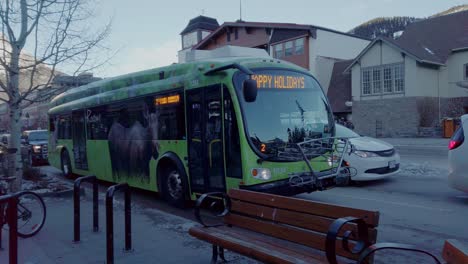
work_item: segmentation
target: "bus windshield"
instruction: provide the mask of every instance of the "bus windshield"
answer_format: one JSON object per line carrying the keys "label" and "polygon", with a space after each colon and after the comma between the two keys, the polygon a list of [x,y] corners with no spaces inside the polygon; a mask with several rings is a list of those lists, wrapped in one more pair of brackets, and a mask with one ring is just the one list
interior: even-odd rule
{"label": "bus windshield", "polygon": [[240,93],[243,110],[246,132],[257,151],[263,153],[267,158],[277,160],[297,160],[301,156],[295,155],[298,149],[294,144],[309,139],[330,137],[334,135],[334,120],[327,100],[317,81],[312,77],[295,71],[279,70],[255,70],[251,78],[257,81],[258,94],[255,102],[248,103],[243,100],[242,93],[242,82],[247,78],[246,74],[239,72],[234,78],[235,84]]}

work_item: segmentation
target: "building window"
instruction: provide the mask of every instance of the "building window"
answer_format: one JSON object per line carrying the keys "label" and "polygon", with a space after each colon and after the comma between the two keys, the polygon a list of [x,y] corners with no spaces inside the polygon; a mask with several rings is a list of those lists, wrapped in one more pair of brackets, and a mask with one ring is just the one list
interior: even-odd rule
{"label": "building window", "polygon": [[283,53],[282,44],[277,44],[279,45],[275,45],[274,48],[275,58],[281,59],[283,57]]}
{"label": "building window", "polygon": [[379,68],[374,68],[373,71],[373,93],[381,93],[381,69]]}
{"label": "building window", "polygon": [[293,42],[291,41],[287,41],[285,44],[285,56],[291,56],[293,53]]}
{"label": "building window", "polygon": [[362,82],[361,86],[363,95],[396,93],[400,93],[404,92],[404,64],[392,64],[388,65],[381,65],[381,66],[362,68]]}
{"label": "building window", "polygon": [[236,41],[238,38],[238,28],[235,28],[234,33]]}
{"label": "building window", "polygon": [[364,95],[368,95],[371,94],[370,74],[370,70],[368,69],[362,71],[362,92]]}
{"label": "building window", "polygon": [[468,63],[464,65],[464,79],[467,80],[468,80]]}
{"label": "building window", "polygon": [[399,64],[401,65],[397,65],[394,67],[395,85],[395,92],[403,92],[404,90],[404,73],[403,64]]}
{"label": "building window", "polygon": [[296,39],[295,42],[295,53],[296,55],[300,55],[304,53],[304,38],[300,38],[302,39]]}
{"label": "building window", "polygon": [[227,31],[227,42],[230,42],[231,40],[231,32],[229,31]]}
{"label": "building window", "polygon": [[384,91],[385,93],[389,93],[393,92],[392,72],[392,68],[390,67],[385,67],[384,70]]}

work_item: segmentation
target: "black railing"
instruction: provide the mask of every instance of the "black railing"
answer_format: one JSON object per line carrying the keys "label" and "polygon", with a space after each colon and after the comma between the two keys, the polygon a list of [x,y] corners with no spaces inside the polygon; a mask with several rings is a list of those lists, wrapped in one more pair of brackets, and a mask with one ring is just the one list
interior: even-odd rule
{"label": "black railing", "polygon": [[113,199],[115,192],[120,190],[124,191],[125,197],[125,205],[124,203],[125,211],[125,251],[130,251],[132,247],[131,238],[131,202],[130,189],[129,185],[125,183],[114,185],[108,188],[106,195],[106,244],[107,252],[106,250],[107,260],[107,264],[114,264],[114,248],[113,213]]}
{"label": "black railing", "polygon": [[[17,216],[18,196],[21,192],[17,193],[0,196],[0,204],[7,203],[7,208],[6,219],[9,226],[9,264],[18,264],[18,221]],[[3,209],[1,213],[3,214]],[[3,208],[3,205],[0,207]],[[0,239],[1,241],[1,236]]]}
{"label": "black railing", "polygon": [[74,187],[74,237],[73,242],[78,243],[80,240],[80,189],[81,183],[86,182],[91,182],[93,186],[93,232],[98,232],[99,228],[98,209],[98,185],[96,176],[90,175],[92,176],[87,176],[81,177],[75,180]]}

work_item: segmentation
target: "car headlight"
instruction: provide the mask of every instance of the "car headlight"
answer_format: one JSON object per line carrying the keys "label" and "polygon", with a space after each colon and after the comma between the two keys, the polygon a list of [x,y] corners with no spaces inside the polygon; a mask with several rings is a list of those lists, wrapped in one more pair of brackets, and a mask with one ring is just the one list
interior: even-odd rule
{"label": "car headlight", "polygon": [[355,154],[360,157],[363,158],[375,157],[379,157],[380,156],[375,153],[366,151],[361,151],[358,150],[354,151],[354,153]]}
{"label": "car headlight", "polygon": [[269,169],[265,168],[254,168],[251,170],[251,174],[254,178],[258,179],[267,180],[271,179],[271,173]]}
{"label": "car headlight", "polygon": [[41,150],[41,146],[33,146],[33,151],[36,152],[40,152]]}

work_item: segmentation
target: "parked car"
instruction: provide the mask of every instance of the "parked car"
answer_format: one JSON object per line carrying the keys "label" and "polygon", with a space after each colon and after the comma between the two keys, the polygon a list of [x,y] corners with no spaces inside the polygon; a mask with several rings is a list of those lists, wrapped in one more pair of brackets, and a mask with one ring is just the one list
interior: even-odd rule
{"label": "parked car", "polygon": [[48,130],[28,130],[23,132],[21,138],[22,148],[22,154],[27,157],[26,160],[28,164],[33,165],[44,164],[48,163]]}
{"label": "parked car", "polygon": [[461,123],[459,127],[455,132],[450,140],[448,148],[449,171],[448,178],[450,186],[461,191],[468,192],[468,144],[463,142],[468,135],[468,115],[463,115],[461,118]]}
{"label": "parked car", "polygon": [[339,124],[336,124],[336,137],[344,137],[349,139],[350,147],[346,152],[344,158],[345,164],[350,167],[351,181],[365,181],[382,179],[392,175],[398,173],[400,168],[400,156],[392,145],[386,142],[371,137],[363,136]]}

